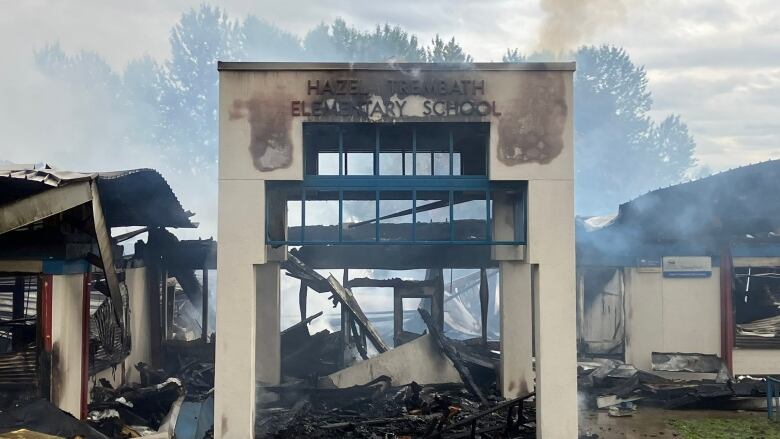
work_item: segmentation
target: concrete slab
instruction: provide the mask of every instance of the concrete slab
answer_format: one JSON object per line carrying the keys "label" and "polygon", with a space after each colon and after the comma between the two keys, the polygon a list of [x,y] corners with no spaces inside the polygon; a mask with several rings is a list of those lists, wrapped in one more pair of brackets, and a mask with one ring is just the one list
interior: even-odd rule
{"label": "concrete slab", "polygon": [[451,361],[440,352],[430,335],[427,334],[410,342],[382,354],[357,363],[351,366],[320,379],[320,385],[342,388],[365,384],[383,375],[390,376],[394,386],[407,384],[413,381],[422,384],[463,383]]}

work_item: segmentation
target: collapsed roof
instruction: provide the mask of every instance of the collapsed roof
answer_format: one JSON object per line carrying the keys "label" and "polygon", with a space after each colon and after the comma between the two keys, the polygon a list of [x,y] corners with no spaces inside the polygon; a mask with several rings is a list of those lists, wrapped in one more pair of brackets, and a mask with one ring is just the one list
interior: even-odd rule
{"label": "collapsed roof", "polygon": [[106,221],[108,227],[138,226],[192,228],[197,226],[190,221],[192,213],[184,210],[168,183],[155,169],[139,169],[111,172],[89,173],[73,172],[54,169],[47,165],[38,168],[19,165],[11,168],[0,168],[0,206],[5,206],[11,203],[52,189],[83,182],[95,181],[99,190]]}
{"label": "collapsed roof", "polygon": [[747,235],[770,235],[780,230],[780,192],[777,187],[780,176],[780,160],[771,160],[726,171],[694,181],[687,182],[650,192],[621,205],[615,218],[594,228],[592,222],[578,222],[578,252],[582,254],[598,248],[602,253],[635,253],[645,246],[656,244],[667,246],[682,242],[695,242],[704,247],[697,250],[716,249],[717,254],[723,244]]}

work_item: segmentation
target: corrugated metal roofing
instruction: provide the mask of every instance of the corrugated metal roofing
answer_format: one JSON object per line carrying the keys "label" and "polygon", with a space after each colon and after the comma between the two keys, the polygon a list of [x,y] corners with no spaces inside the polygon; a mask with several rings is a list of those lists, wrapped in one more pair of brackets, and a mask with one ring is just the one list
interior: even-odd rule
{"label": "corrugated metal roofing", "polygon": [[96,181],[101,195],[107,223],[110,227],[137,226],[193,228],[197,226],[190,221],[192,213],[184,210],[171,188],[161,174],[152,169],[138,169],[112,172],[86,173],[60,170],[49,167],[20,167],[16,169],[7,167],[0,170],[0,206],[9,202],[25,198],[52,188],[82,181]]}

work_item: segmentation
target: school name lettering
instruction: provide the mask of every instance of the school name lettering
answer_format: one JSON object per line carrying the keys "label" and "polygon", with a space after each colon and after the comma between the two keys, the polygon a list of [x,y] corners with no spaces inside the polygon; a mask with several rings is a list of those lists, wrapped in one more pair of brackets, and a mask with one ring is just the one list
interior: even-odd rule
{"label": "school name lettering", "polygon": [[[485,94],[485,81],[468,79],[458,80],[388,80],[384,85],[384,90],[379,95],[371,93],[361,80],[352,79],[308,80],[306,84],[308,99],[291,101],[291,113],[293,117],[325,116],[379,118],[474,116],[501,116],[495,102],[482,99]],[[378,95],[391,96],[385,99]]]}

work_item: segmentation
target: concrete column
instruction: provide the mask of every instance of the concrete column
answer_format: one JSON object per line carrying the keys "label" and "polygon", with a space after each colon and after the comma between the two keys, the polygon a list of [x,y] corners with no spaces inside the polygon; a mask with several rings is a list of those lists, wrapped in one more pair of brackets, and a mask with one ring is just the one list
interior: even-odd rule
{"label": "concrete column", "polygon": [[81,416],[82,382],[82,368],[83,318],[84,274],[52,275],[52,345],[51,400],[56,406],[78,418]]}
{"label": "concrete column", "polygon": [[129,296],[130,322],[132,341],[131,352],[125,361],[126,367],[126,382],[131,383],[140,382],[140,374],[134,366],[140,362],[150,364],[152,360],[151,349],[151,326],[149,317],[151,305],[148,299],[149,295],[159,293],[155,291],[149,291],[148,272],[146,267],[132,268],[125,271],[125,281]]}
{"label": "concrete column", "polygon": [[573,438],[577,436],[576,355],[576,298],[575,275],[573,184],[572,180],[534,180],[529,182],[529,259],[533,263],[532,276],[534,287],[534,307],[536,362],[536,384],[537,438]]}
{"label": "concrete column", "polygon": [[525,264],[518,261],[501,261],[499,265],[501,334],[501,395],[508,399],[516,397],[534,390],[534,375],[532,367],[532,307],[531,268],[529,264]]}
{"label": "concrete column", "polygon": [[269,262],[265,264],[255,266],[256,298],[256,325],[255,329],[256,339],[255,365],[256,371],[256,379],[258,384],[271,385],[276,385],[280,383],[281,374],[280,369],[281,358],[280,343],[280,262]]}
{"label": "concrete column", "polygon": [[215,387],[214,430],[216,438],[244,439],[253,437],[256,376],[256,265],[266,263],[265,236],[264,182],[253,180],[219,180],[219,199],[217,299]]}

